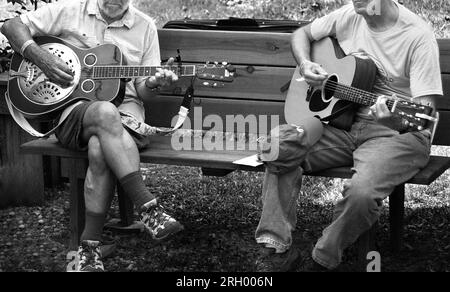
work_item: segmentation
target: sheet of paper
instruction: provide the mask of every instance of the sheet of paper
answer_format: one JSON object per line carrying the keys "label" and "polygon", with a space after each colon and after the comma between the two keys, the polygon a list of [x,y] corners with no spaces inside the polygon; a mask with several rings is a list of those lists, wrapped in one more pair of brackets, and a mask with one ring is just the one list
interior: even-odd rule
{"label": "sheet of paper", "polygon": [[262,162],[258,160],[257,154],[237,160],[232,163],[236,164],[250,166],[255,167],[259,166],[263,164]]}

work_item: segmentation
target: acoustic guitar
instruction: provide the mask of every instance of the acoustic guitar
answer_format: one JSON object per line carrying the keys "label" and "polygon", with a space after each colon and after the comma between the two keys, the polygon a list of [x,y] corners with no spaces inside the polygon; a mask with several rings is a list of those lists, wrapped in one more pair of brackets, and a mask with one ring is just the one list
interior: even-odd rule
{"label": "acoustic guitar", "polygon": [[[377,102],[378,95],[371,93],[375,80],[377,68],[374,62],[369,59],[364,59],[353,56],[346,56],[335,39],[325,38],[312,44],[311,51],[311,60],[321,65],[330,74],[320,87],[312,87],[308,85],[300,74],[300,69],[296,68],[289,87],[284,108],[286,121],[291,124],[297,124],[309,117],[315,117],[340,129],[349,130],[353,122],[354,115],[358,106],[371,106]],[[407,121],[409,125],[408,131],[421,130],[428,128],[435,128],[439,118],[430,116],[433,111],[432,107],[397,98],[388,100],[387,105],[392,114],[399,116]]]}
{"label": "acoustic guitar", "polygon": [[173,71],[179,76],[195,76],[200,79],[224,82],[232,82],[233,74],[227,69],[229,65],[225,63],[194,65],[156,66],[127,66],[124,56],[119,47],[113,44],[105,44],[89,49],[79,48],[57,37],[44,36],[35,38],[36,43],[46,50],[62,59],[73,72],[74,79],[73,86],[63,87],[50,81],[37,66],[17,53],[13,55],[11,62],[8,85],[8,93],[11,98],[12,106],[20,112],[27,118],[48,117],[56,115],[60,110],[77,101],[84,100],[113,101],[124,96],[125,90],[125,81],[133,78],[154,76],[158,68],[163,68]]}

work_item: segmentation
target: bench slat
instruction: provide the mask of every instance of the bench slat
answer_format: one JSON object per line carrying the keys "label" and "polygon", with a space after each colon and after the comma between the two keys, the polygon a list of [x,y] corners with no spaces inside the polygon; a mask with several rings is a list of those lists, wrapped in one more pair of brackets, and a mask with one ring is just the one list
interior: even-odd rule
{"label": "bench slat", "polygon": [[[284,103],[280,102],[255,101],[249,100],[219,99],[197,98],[194,101],[193,107],[189,115],[191,121],[194,121],[194,108],[196,106],[201,106],[202,122],[206,115],[217,115],[221,117],[224,122],[226,119],[226,115],[236,116],[237,115],[242,115],[245,117],[249,115],[254,115],[257,117],[263,115],[267,116],[268,125],[266,129],[258,127],[259,133],[268,133],[271,128],[271,115],[278,115],[280,123],[284,123]],[[165,96],[153,98],[151,105],[145,104],[147,116],[147,123],[156,126],[169,127],[173,116],[177,114],[182,100],[182,98],[177,96]],[[450,145],[450,117],[450,111],[440,110],[440,120],[433,143],[433,145]],[[200,129],[200,124],[191,124],[191,128]],[[253,128],[244,130],[250,133],[257,133]]]}
{"label": "bench slat", "polygon": [[[291,33],[248,32],[222,31],[219,34],[217,31],[199,30],[169,29],[159,29],[158,31],[160,42],[162,60],[177,55],[177,49],[180,49],[182,58],[186,62],[191,62],[202,63],[206,60],[213,61],[227,61],[234,64],[246,64],[266,66],[289,67],[296,66],[291,53],[290,45]],[[438,39],[440,51],[441,72],[446,73],[450,73],[450,39]]]}
{"label": "bench slat", "polygon": [[290,48],[290,34],[276,33],[246,32],[242,32],[222,31],[219,33],[215,31],[199,30],[159,29],[159,36],[162,60],[176,55],[177,49],[181,49],[181,57],[186,62],[197,62],[202,63],[206,60],[213,61],[225,61],[235,64],[246,64],[266,66],[286,66],[291,67],[295,65]]}
{"label": "bench slat", "polygon": [[[236,71],[234,81],[222,83],[224,87],[214,87],[202,85],[205,81],[210,84],[214,82],[205,80],[197,79],[195,85],[195,96],[200,97],[225,98],[246,99],[267,100],[284,101],[286,92],[282,93],[281,88],[290,82],[295,69],[293,68],[266,67],[258,66],[236,66]],[[191,78],[180,78],[179,82],[161,92],[161,95],[183,95],[185,90],[190,84]]]}
{"label": "bench slat", "polygon": [[[207,115],[218,115],[224,124],[221,126],[225,127],[226,115],[233,117],[239,115],[252,119],[258,122],[258,126],[238,132],[245,132],[254,133],[258,132],[267,133],[274,127],[284,122],[284,102],[278,102],[259,101],[249,100],[221,99],[201,98],[195,98],[189,116],[191,123],[190,128],[201,129],[201,125]],[[173,117],[178,113],[182,98],[178,96],[163,96],[153,98],[151,104],[145,104],[146,111],[147,123],[154,126],[169,127]],[[211,127],[220,127],[220,125],[212,125],[204,128],[207,130]],[[189,127],[188,123],[185,123],[184,127]],[[272,117],[276,121],[271,123]],[[262,126],[266,120],[266,127]],[[202,118],[198,119],[200,114]]]}
{"label": "bench slat", "polygon": [[[200,151],[177,151],[172,149],[170,137],[166,137],[152,136],[149,148],[140,153],[141,158],[141,162],[148,163],[163,164],[198,167],[229,170],[262,171],[265,169],[261,166],[256,168],[236,165],[231,162],[255,154],[255,151],[208,151],[204,150]],[[40,139],[25,143],[21,147],[21,152],[28,154],[35,154],[86,159],[88,153],[69,150],[61,147],[55,139],[52,138],[48,139]],[[426,168],[421,171],[412,179],[408,183],[427,185],[432,182],[450,167],[450,157],[432,156],[429,163]],[[350,167],[341,167],[309,174],[305,175],[330,177],[331,178],[350,178],[352,174]]]}
{"label": "bench slat", "polygon": [[[287,92],[282,92],[281,88],[285,86],[291,79],[295,69],[293,68],[285,68],[254,66],[236,66],[237,70],[236,78],[230,83],[224,83],[223,87],[214,88],[203,85],[204,80],[197,80],[195,84],[195,96],[200,97],[226,98],[243,99],[250,99],[276,101],[284,101]],[[450,110],[450,74],[442,74],[443,96],[437,99],[437,108],[441,110]],[[181,78],[177,83],[161,92],[161,95],[182,95],[190,83],[190,78]],[[249,74],[248,70],[255,71]]]}
{"label": "bench slat", "polygon": [[437,39],[440,51],[440,56],[441,72],[444,73],[450,74],[450,39]]}

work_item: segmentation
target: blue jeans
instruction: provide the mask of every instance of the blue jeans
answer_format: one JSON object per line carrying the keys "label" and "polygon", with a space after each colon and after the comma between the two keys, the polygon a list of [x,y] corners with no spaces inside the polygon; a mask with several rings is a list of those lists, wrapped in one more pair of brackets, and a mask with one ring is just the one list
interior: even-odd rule
{"label": "blue jeans", "polygon": [[327,227],[313,249],[312,256],[315,261],[330,269],[337,267],[341,261],[343,250],[355,242],[360,235],[369,229],[378,220],[383,199],[390,195],[396,186],[410,179],[422,168],[428,163],[431,143],[428,135],[421,132],[413,132],[401,134],[377,123],[371,119],[358,117],[349,132],[325,125],[323,137],[306,152],[304,161],[299,161],[298,168],[290,172],[282,174],[277,174],[266,171],[263,185],[262,196],[263,207],[261,217],[255,235],[257,242],[267,246],[276,248],[278,253],[288,250],[292,243],[292,232],[296,226],[296,202],[301,186],[303,171],[313,172],[335,167],[352,166],[353,176],[344,183],[343,197],[335,206],[332,223]]}

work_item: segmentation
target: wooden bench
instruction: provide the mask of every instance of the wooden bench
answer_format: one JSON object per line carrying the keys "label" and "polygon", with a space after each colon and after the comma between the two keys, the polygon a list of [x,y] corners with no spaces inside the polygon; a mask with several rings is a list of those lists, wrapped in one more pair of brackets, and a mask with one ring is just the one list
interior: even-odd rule
{"label": "wooden bench", "polygon": [[[234,81],[215,88],[203,86],[201,81],[196,82],[193,106],[190,116],[192,120],[196,110],[201,110],[201,118],[214,114],[220,116],[224,122],[227,115],[260,116],[279,116],[279,123],[284,123],[284,106],[285,94],[281,89],[291,78],[295,65],[290,50],[290,34],[282,33],[211,31],[168,29],[160,29],[159,35],[163,60],[175,55],[180,48],[183,62],[200,64],[206,61],[226,61],[234,65],[236,69]],[[142,163],[148,163],[202,167],[204,175],[225,175],[235,170],[254,171],[263,171],[263,167],[256,168],[239,166],[231,162],[255,153],[255,151],[221,150],[200,151],[190,150],[176,151],[171,147],[171,137],[152,137],[150,147],[140,153]],[[84,212],[83,185],[88,163],[86,153],[71,151],[63,148],[53,139],[45,140],[41,139],[25,143],[21,148],[22,153],[61,157],[61,175],[69,178],[71,207],[70,212],[70,224],[71,234],[70,249],[75,250],[84,224]],[[182,95],[190,80],[182,80],[172,88],[160,93],[158,97],[145,104],[146,109],[147,123],[156,126],[169,126],[181,103]],[[442,76],[445,96],[437,102],[441,118],[433,145],[450,145],[450,51],[450,39],[439,40]],[[400,250],[403,225],[405,189],[405,183],[397,187],[389,199],[391,244],[394,250]],[[433,156],[427,166],[406,184],[429,185],[450,167],[450,157]],[[119,200],[122,224],[127,225],[133,223],[132,205],[119,188]],[[343,167],[306,175],[334,178],[350,178],[352,174],[350,167]],[[258,131],[266,133],[273,126],[269,120],[268,125]],[[209,130],[194,123],[193,128]],[[243,129],[233,129],[238,132]]]}
{"label": "wooden bench", "polygon": [[[20,145],[33,139],[17,125],[9,114],[4,98],[4,92],[6,91],[7,73],[2,73],[0,76],[0,209],[12,205],[31,205],[42,204],[44,200],[44,182],[41,177],[43,173],[43,160],[42,156],[32,155],[21,155],[19,151]],[[36,121],[32,121],[33,126],[40,129],[41,125]]]}

